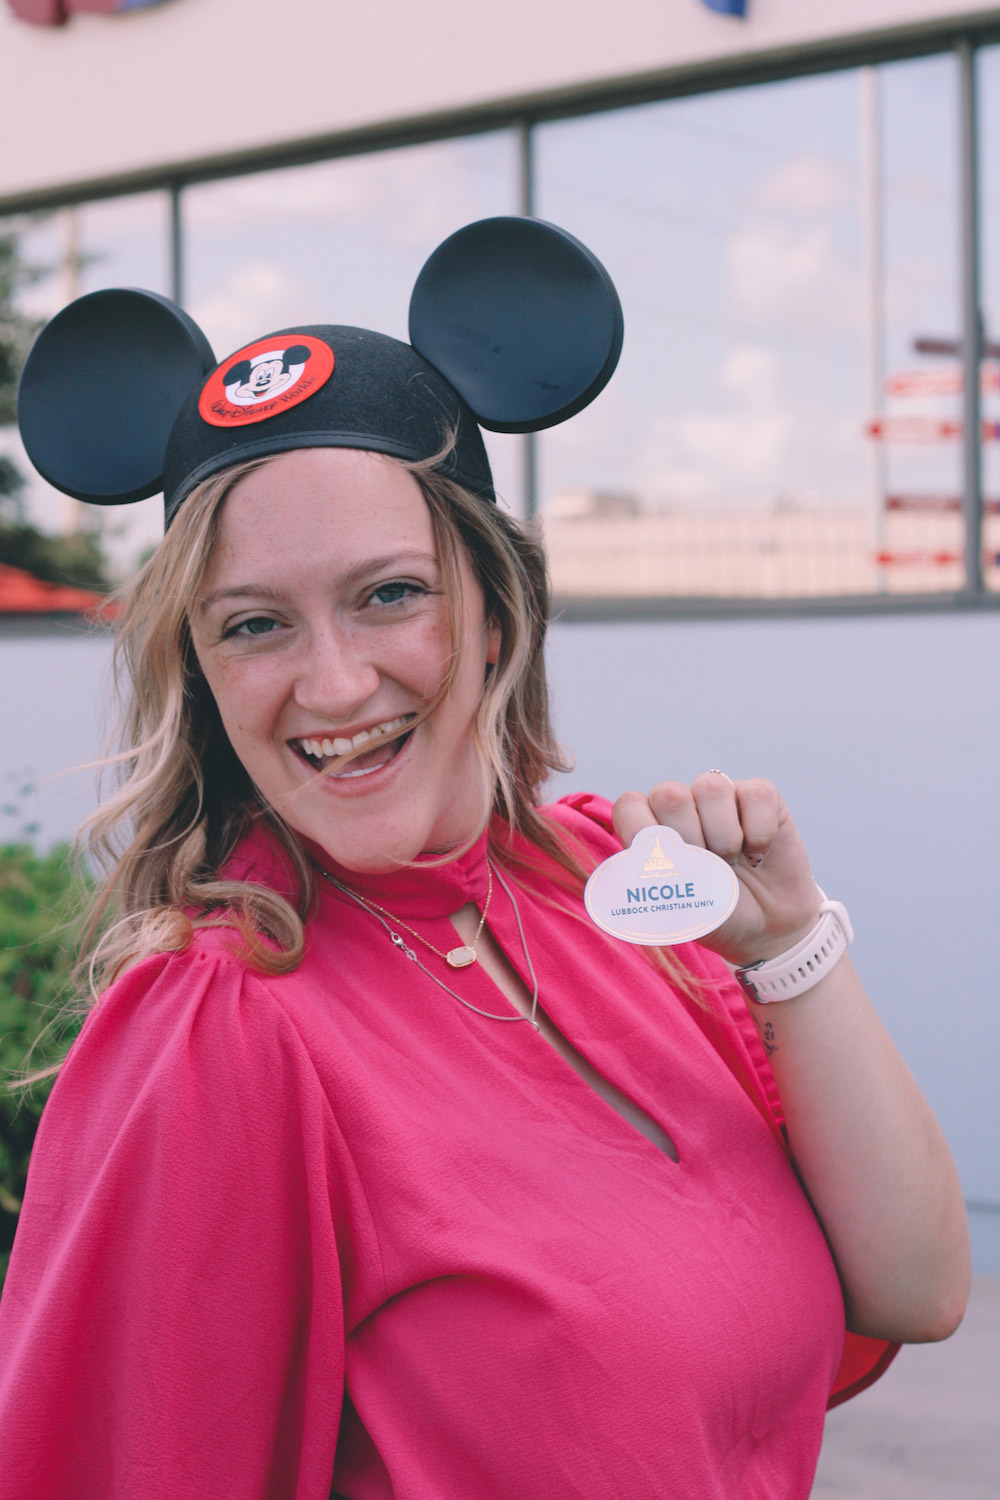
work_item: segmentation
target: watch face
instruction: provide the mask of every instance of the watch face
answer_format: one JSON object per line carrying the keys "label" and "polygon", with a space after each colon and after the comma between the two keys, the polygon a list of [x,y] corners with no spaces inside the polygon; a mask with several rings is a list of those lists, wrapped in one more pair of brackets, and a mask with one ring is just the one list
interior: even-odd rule
{"label": "watch face", "polygon": [[739,895],[739,884],[730,865],[706,849],[685,844],[673,829],[659,825],[640,830],[628,848],[609,858],[592,873],[585,890],[585,904],[590,917],[603,930],[624,941],[641,945],[664,946],[697,940],[719,927],[733,911]]}

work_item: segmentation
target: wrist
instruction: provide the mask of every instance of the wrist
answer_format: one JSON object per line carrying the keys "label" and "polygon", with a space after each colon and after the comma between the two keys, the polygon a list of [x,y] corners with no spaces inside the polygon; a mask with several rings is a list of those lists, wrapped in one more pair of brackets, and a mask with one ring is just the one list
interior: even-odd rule
{"label": "wrist", "polygon": [[745,960],[733,961],[735,967],[741,970],[752,969],[762,964],[768,964],[793,951],[813,932],[821,918],[823,896],[817,889],[816,900],[810,913],[797,927],[774,938],[760,941],[753,945],[750,955]]}
{"label": "wrist", "polygon": [[839,902],[827,900],[820,891],[821,899],[818,919],[804,935],[777,955],[765,957],[736,968],[735,976],[746,996],[757,1005],[792,999],[808,991],[832,970],[853,940],[853,929],[845,907]]}

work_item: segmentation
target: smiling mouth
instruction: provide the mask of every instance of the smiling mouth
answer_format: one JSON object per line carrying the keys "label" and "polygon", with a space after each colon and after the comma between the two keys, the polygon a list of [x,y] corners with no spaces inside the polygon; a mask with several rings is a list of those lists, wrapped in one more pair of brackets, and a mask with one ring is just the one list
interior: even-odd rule
{"label": "smiling mouth", "polygon": [[[352,737],[306,737],[289,741],[296,754],[314,770],[329,771],[332,779],[346,779],[366,776],[381,768],[394,758],[409,737],[409,728],[417,714],[409,713],[375,725],[369,730],[361,730]],[[350,757],[342,771],[330,769]]]}

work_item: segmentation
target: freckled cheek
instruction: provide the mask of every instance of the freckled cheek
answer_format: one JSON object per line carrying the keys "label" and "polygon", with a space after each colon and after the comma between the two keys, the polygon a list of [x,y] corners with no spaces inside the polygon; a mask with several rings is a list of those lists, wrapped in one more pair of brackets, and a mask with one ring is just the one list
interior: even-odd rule
{"label": "freckled cheek", "polygon": [[412,650],[408,653],[410,664],[409,668],[410,680],[422,683],[423,696],[431,697],[436,694],[447,675],[452,662],[453,654],[451,635],[446,620],[428,626],[422,638],[412,643]]}
{"label": "freckled cheek", "polygon": [[206,678],[227,734],[237,750],[254,742],[271,738],[277,727],[279,714],[285,698],[283,684],[270,680],[267,673],[241,670],[243,663],[229,662],[211,674],[206,673]]}

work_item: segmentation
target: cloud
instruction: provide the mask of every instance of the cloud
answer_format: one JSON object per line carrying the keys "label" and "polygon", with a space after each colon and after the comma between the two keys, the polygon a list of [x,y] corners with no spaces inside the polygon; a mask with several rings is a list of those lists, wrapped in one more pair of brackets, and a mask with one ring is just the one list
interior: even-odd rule
{"label": "cloud", "polygon": [[851,176],[843,164],[822,156],[803,154],[791,158],[764,180],[758,191],[757,200],[761,206],[768,209],[814,215],[828,213],[846,203],[851,195]]}
{"label": "cloud", "polygon": [[391,244],[404,245],[434,242],[483,212],[483,205],[474,190],[472,163],[462,144],[447,142],[326,162],[312,166],[257,174],[189,191],[185,198],[185,218],[191,230],[210,227],[243,228],[282,220],[346,225],[379,224]]}
{"label": "cloud", "polygon": [[859,415],[833,410],[789,388],[778,352],[761,344],[741,343],[729,349],[719,366],[715,381],[722,400],[718,408],[663,414],[654,420],[636,456],[631,485],[646,503],[771,504],[783,497],[803,502],[863,500],[867,471]]}
{"label": "cloud", "polygon": [[746,222],[731,235],[726,248],[729,296],[735,315],[748,322],[793,329],[797,332],[833,332],[859,325],[864,300],[860,274],[846,263],[836,244],[831,224],[820,221],[799,225],[774,217]]}
{"label": "cloud", "polygon": [[716,374],[718,387],[729,400],[729,410],[695,410],[658,416],[637,456],[634,485],[643,498],[655,502],[678,500],[713,500],[765,494],[780,482],[791,433],[792,415],[782,400],[780,362],[776,352],[763,346],[744,344],[729,349]]}
{"label": "cloud", "polygon": [[725,248],[728,298],[735,317],[743,322],[803,333],[828,333],[859,327],[863,308],[863,287],[860,269],[849,262],[837,233],[843,234],[843,210],[850,205],[854,186],[850,172],[842,163],[824,156],[804,153],[792,156],[765,178],[756,191],[749,215],[732,231]]}
{"label": "cloud", "polygon": [[271,329],[299,325],[309,321],[310,296],[305,285],[273,262],[255,261],[234,269],[218,291],[192,308],[191,315],[203,330],[217,355],[222,357]]}
{"label": "cloud", "polygon": [[776,351],[766,346],[742,344],[729,349],[719,368],[718,385],[726,393],[744,401],[750,408],[758,410],[773,407],[779,399],[781,380],[781,363]]}

